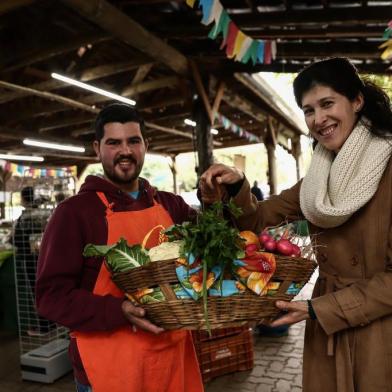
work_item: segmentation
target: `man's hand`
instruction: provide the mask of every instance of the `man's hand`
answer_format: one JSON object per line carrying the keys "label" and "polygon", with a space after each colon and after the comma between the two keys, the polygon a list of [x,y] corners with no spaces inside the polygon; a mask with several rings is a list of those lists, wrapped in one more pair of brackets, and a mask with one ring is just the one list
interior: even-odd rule
{"label": "man's hand", "polygon": [[202,201],[207,204],[211,204],[216,201],[220,201],[224,192],[222,188],[224,184],[233,184],[243,179],[244,178],[244,174],[236,168],[227,166],[222,164],[214,164],[205,171],[200,178],[199,186],[200,188]]}
{"label": "man's hand", "polygon": [[276,327],[284,325],[290,325],[310,318],[308,310],[308,306],[307,301],[295,301],[291,302],[281,301],[277,301],[275,306],[280,309],[289,312],[268,325],[271,327]]}
{"label": "man's hand", "polygon": [[164,331],[164,329],[157,326],[150,322],[148,319],[144,318],[145,314],[145,310],[132,304],[132,302],[125,300],[122,304],[122,309],[124,314],[131,324],[137,328],[156,334],[158,334]]}

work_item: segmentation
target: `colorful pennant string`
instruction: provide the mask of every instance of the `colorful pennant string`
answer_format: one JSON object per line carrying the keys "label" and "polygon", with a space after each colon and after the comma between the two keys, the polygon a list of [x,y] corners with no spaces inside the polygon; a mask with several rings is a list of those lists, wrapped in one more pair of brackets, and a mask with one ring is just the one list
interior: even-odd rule
{"label": "colorful pennant string", "polygon": [[256,143],[260,143],[261,141],[259,137],[245,130],[239,126],[235,124],[230,120],[218,112],[215,116],[216,121],[221,124],[222,124],[225,129],[230,131],[240,137],[245,138],[249,141],[252,142]]}
{"label": "colorful pennant string", "polygon": [[[245,64],[251,61],[253,65],[260,63],[270,64],[276,57],[277,50],[276,41],[270,40],[256,40],[243,33],[231,19],[227,12],[223,7],[219,0],[198,0],[199,7],[202,12],[202,18],[201,23],[205,25],[214,24],[208,35],[210,39],[217,39],[220,34],[223,38],[220,50],[225,49],[226,56],[237,61]],[[196,0],[186,0],[186,3],[189,7],[194,8]]]}
{"label": "colorful pennant string", "polygon": [[13,175],[36,178],[51,177],[59,178],[60,177],[77,176],[77,170],[76,166],[67,167],[61,168],[35,168],[28,166],[21,165],[12,163],[7,161],[4,165],[4,169],[11,172]]}
{"label": "colorful pennant string", "polygon": [[386,41],[379,46],[380,49],[384,49],[380,57],[384,60],[392,60],[392,19],[388,24],[388,25],[384,32],[383,37]]}

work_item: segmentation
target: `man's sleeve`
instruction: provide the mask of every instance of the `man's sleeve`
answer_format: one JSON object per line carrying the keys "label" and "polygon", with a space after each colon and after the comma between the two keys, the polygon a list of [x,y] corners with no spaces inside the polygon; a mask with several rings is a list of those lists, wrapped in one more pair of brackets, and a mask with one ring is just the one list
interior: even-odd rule
{"label": "man's sleeve", "polygon": [[128,323],[121,310],[122,298],[116,298],[110,295],[102,296],[94,295],[91,290],[84,288],[87,284],[83,281],[87,275],[84,270],[92,267],[92,262],[90,265],[88,259],[83,258],[82,254],[85,244],[85,235],[86,224],[68,203],[63,203],[56,209],[47,226],[43,239],[40,251],[37,275],[36,290],[36,299],[38,312],[41,316],[65,326],[73,330],[86,331],[107,331]]}

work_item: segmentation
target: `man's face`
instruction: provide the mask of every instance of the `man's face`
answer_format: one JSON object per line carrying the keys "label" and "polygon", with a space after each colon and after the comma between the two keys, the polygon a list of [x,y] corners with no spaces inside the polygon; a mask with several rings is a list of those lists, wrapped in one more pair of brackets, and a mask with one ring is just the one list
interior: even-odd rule
{"label": "man's face", "polygon": [[100,142],[94,140],[94,149],[102,164],[106,178],[112,183],[122,189],[129,192],[138,190],[138,178],[143,166],[145,154],[147,150],[147,145],[142,136],[139,124],[135,122],[128,122],[123,124],[118,122],[106,123],[104,129],[104,135]]}

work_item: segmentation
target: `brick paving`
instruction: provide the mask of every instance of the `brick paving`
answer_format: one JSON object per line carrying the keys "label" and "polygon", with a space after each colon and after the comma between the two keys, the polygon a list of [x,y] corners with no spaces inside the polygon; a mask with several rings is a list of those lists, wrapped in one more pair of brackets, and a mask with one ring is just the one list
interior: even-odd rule
{"label": "brick paving", "polygon": [[239,392],[298,392],[302,390],[302,357],[303,343],[304,321],[290,328],[288,336],[278,337],[270,337],[254,335],[254,349],[255,357],[253,370],[222,376],[206,384],[206,392],[234,391]]}

